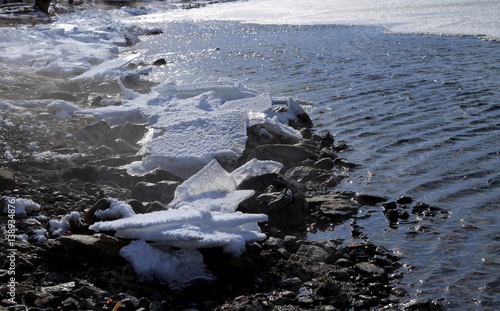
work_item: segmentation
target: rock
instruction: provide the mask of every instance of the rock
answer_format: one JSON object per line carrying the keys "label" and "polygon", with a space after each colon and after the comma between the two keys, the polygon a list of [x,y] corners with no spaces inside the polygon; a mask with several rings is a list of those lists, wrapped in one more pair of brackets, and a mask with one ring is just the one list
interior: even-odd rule
{"label": "rock", "polygon": [[314,160],[317,160],[319,156],[308,148],[303,146],[299,146],[280,144],[269,144],[257,146],[250,154],[247,160],[254,158],[260,160],[271,160],[276,161],[282,163],[286,167],[293,167],[299,164],[305,160],[310,158]]}
{"label": "rock", "polygon": [[342,267],[349,267],[355,264],[354,263],[354,262],[350,260],[343,258],[341,258],[337,260],[335,264]]}
{"label": "rock", "polygon": [[16,187],[16,182],[14,172],[11,171],[6,169],[1,169],[0,167],[0,191],[7,190],[14,190]]}
{"label": "rock", "polygon": [[167,61],[163,58],[159,59],[158,59],[153,62],[152,65],[157,66],[166,65],[167,63]]}
{"label": "rock", "polygon": [[120,157],[109,157],[111,158],[107,158],[95,161],[89,162],[88,165],[95,166],[105,166],[116,167],[124,165],[129,163],[129,162],[126,158]]}
{"label": "rock", "polygon": [[168,207],[164,204],[158,201],[153,201],[148,207],[146,211],[148,213],[157,211],[168,210]]}
{"label": "rock", "polygon": [[237,190],[255,190],[255,197],[263,193],[268,191],[270,187],[276,191],[281,191],[284,189],[289,189],[296,193],[302,193],[306,191],[306,187],[302,184],[294,180],[279,174],[266,174],[258,176],[252,177],[245,180],[237,187]]}
{"label": "rock", "polygon": [[114,263],[118,262],[122,264],[125,260],[119,255],[119,250],[128,244],[128,241],[119,239],[105,234],[98,233],[93,235],[74,234],[67,236],[63,236],[46,241],[48,248],[42,255],[43,259],[49,262],[55,262],[59,265],[70,268],[81,268],[81,263],[102,265],[106,262]]}
{"label": "rock", "polygon": [[393,287],[391,290],[391,295],[397,296],[398,297],[402,297],[408,295],[408,293],[406,289],[399,287]]}
{"label": "rock", "polygon": [[378,203],[384,202],[388,200],[384,197],[372,195],[369,194],[357,193],[355,197],[353,198],[359,203],[365,205],[375,205]]}
{"label": "rock", "polygon": [[366,262],[360,262],[362,263],[355,264],[354,267],[359,273],[365,276],[375,277],[379,277],[385,274],[385,270],[382,268],[372,263]]}
{"label": "rock", "polygon": [[100,180],[100,176],[98,171],[96,167],[90,166],[84,166],[82,167],[74,167],[66,169],[62,174],[63,179],[66,180],[74,179],[78,179],[84,182],[95,182]]}
{"label": "rock", "polygon": [[402,204],[400,205],[407,204],[411,204],[413,201],[413,199],[407,196],[403,196],[401,197],[397,200],[396,201],[397,204]]}
{"label": "rock", "polygon": [[351,200],[353,193],[334,193],[336,194],[324,195],[316,196],[311,198],[307,198],[307,202],[311,209],[319,211],[321,215],[325,216],[329,218],[331,223],[336,225],[344,222],[352,217],[357,214],[358,211],[361,206],[360,204],[356,202]]}
{"label": "rock", "polygon": [[146,213],[147,211],[147,210],[141,202],[137,200],[133,199],[129,200],[126,203],[130,205],[135,213],[138,214]]}
{"label": "rock", "polygon": [[148,130],[145,124],[132,124],[127,122],[123,126],[122,125],[118,134],[118,138],[122,139],[131,144],[134,145],[141,139],[142,139]]}
{"label": "rock", "polygon": [[282,288],[295,292],[301,287],[303,283],[301,279],[297,277],[292,277],[294,278],[289,278],[281,280],[280,284]]}
{"label": "rock", "polygon": [[397,208],[397,204],[394,202],[386,202],[382,204],[382,206],[385,211],[389,210],[393,210]]}
{"label": "rock", "polygon": [[132,191],[131,198],[135,199],[142,202],[150,202],[159,201],[165,204],[167,204],[172,201],[175,191],[177,187],[180,183],[175,181],[161,181],[156,183],[142,182],[137,183],[134,187]]}
{"label": "rock", "polygon": [[266,295],[262,294],[257,294],[250,296],[242,296],[236,297],[233,301],[227,302],[221,306],[217,308],[217,310],[224,311],[235,311],[239,310],[244,311],[248,310],[249,311],[266,311],[275,310],[275,307]]}
{"label": "rock", "polygon": [[327,259],[329,255],[327,251],[324,249],[318,246],[314,245],[304,245],[300,246],[297,252],[298,253],[303,253],[309,259],[315,262],[323,262]]}
{"label": "rock", "polygon": [[131,153],[135,154],[139,149],[139,148],[120,138],[116,138],[114,142],[109,145],[112,148],[117,152],[120,153]]}
{"label": "rock", "polygon": [[73,295],[79,298],[93,298],[99,301],[104,301],[106,297],[110,297],[111,293],[107,291],[101,289],[95,286],[91,285],[85,285],[73,291],[72,294]]}
{"label": "rock", "polygon": [[282,132],[278,131],[272,127],[264,124],[257,124],[252,126],[247,129],[247,142],[246,144],[247,148],[253,149],[261,145],[272,144],[294,144],[299,142],[299,139],[293,136],[285,136]]}
{"label": "rock", "polygon": [[444,310],[442,306],[438,304],[433,302],[431,299],[427,298],[418,298],[402,303],[401,304],[402,310],[409,311],[439,311]]}
{"label": "rock", "polygon": [[41,291],[50,293],[56,296],[61,296],[65,295],[70,292],[74,289],[76,285],[74,281],[70,281],[72,282],[68,282],[55,285],[51,286],[41,287]]}
{"label": "rock", "polygon": [[306,185],[308,189],[321,189],[323,188],[334,187],[345,177],[336,175],[328,170],[320,169],[307,166],[296,166],[286,171],[285,176],[300,182]]}
{"label": "rock", "polygon": [[263,213],[267,215],[269,219],[268,221],[269,225],[277,228],[286,233],[292,233],[302,226],[303,226],[307,208],[307,203],[303,195],[295,192],[287,188],[277,192],[262,193],[255,198],[255,195],[245,201],[241,202],[237,210],[246,213]]}
{"label": "rock", "polygon": [[332,159],[327,157],[326,158],[322,158],[314,163],[314,167],[318,169],[329,170],[330,170],[334,167],[334,163]]}
{"label": "rock", "polygon": [[87,225],[91,225],[98,221],[98,220],[95,215],[96,212],[101,210],[105,210],[109,208],[110,206],[110,202],[107,198],[103,198],[99,200],[89,209],[89,210],[85,212],[84,216],[84,220]]}
{"label": "rock", "polygon": [[94,124],[86,126],[75,133],[75,138],[79,141],[83,141],[90,144],[95,146],[108,145],[112,145],[117,137],[118,138],[109,125],[105,121],[101,121]]}
{"label": "rock", "polygon": [[328,148],[333,146],[334,142],[334,137],[328,132],[327,132],[321,137],[320,144],[320,148],[323,148],[328,147]]}
{"label": "rock", "polygon": [[59,305],[61,301],[60,298],[59,298],[55,296],[50,293],[41,291],[29,290],[31,291],[27,291],[24,295],[24,299],[27,305],[32,306],[39,307],[50,307],[54,308],[58,305]]}
{"label": "rock", "polygon": [[314,126],[312,121],[307,113],[303,112],[304,113],[297,114],[295,119],[290,120],[289,123],[290,126],[296,129],[308,128],[312,128]]}

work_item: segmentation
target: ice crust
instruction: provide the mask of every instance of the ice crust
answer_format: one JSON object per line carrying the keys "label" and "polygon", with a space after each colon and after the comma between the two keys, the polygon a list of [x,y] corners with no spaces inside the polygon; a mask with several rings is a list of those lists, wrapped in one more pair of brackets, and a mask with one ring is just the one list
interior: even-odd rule
{"label": "ice crust", "polygon": [[[120,254],[132,264],[140,278],[146,281],[156,279],[174,288],[181,288],[198,278],[211,279],[212,275],[205,270],[202,257],[196,248],[219,247],[225,252],[235,256],[241,255],[245,250],[245,243],[266,239],[266,235],[261,232],[257,222],[268,221],[267,215],[236,212],[239,203],[253,195],[254,190],[236,190],[239,184],[250,177],[279,171],[282,167],[281,163],[253,159],[230,173],[223,169],[217,161],[213,160],[202,169],[177,187],[174,198],[167,210],[143,214],[134,214],[129,205],[112,198],[110,209],[100,212],[108,216],[120,215],[124,218],[108,221],[99,221],[88,227],[95,231],[115,231],[115,236],[135,240],[121,250]],[[51,226],[62,231],[66,228],[62,219],[60,222],[51,221]],[[157,249],[145,242],[165,248],[175,247],[181,249],[165,251]]]}
{"label": "ice crust", "polygon": [[[40,210],[41,206],[37,203],[30,199],[7,197],[6,196],[5,201],[10,203],[8,204],[4,204],[3,211],[4,213],[8,213],[9,209],[8,205],[12,205],[14,206],[15,214],[16,216],[21,215],[25,217],[28,214],[34,211]],[[15,202],[12,204],[9,202]]]}
{"label": "ice crust", "polygon": [[[150,130],[141,141],[142,147],[139,154],[143,155],[142,160],[134,162],[127,166],[128,172],[133,175],[142,175],[159,167],[183,178],[188,178],[214,159],[228,163],[237,159],[244,151],[247,139],[247,127],[257,124],[264,124],[275,133],[297,139],[301,137],[301,133],[286,124],[299,114],[304,112],[301,106],[291,98],[285,101],[286,110],[279,112],[273,112],[274,100],[267,94],[259,95],[254,91],[232,80],[224,79],[217,80],[209,79],[205,81],[197,81],[191,84],[179,85],[169,82],[160,85],[147,95],[133,94],[132,99],[119,106],[110,106],[94,109],[83,109],[74,113],[81,115],[92,115],[97,119],[103,119],[112,124],[123,124],[127,122],[149,122]],[[124,93],[130,95],[128,90],[122,87]]]}

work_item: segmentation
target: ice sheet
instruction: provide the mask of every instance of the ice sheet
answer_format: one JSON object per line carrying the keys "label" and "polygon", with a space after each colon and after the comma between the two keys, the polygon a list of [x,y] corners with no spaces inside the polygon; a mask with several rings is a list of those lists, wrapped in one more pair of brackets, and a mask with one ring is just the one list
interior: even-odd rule
{"label": "ice sheet", "polygon": [[376,1],[356,0],[250,0],[220,4],[194,10],[175,11],[158,13],[133,18],[132,21],[142,23],[163,21],[196,20],[225,20],[267,24],[334,24],[353,25],[386,26],[390,31],[408,33],[421,33],[467,35],[487,35],[492,38],[500,39],[500,2],[495,0],[476,1],[472,0],[416,0],[412,1],[400,0],[380,0]]}

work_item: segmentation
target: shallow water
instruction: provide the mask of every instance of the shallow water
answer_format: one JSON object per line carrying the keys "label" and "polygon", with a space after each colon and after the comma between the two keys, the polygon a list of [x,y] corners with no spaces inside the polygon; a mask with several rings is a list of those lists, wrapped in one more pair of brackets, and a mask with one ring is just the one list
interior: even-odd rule
{"label": "shallow water", "polygon": [[[158,82],[166,80],[191,81],[201,77],[230,77],[240,80],[247,86],[277,96],[292,96],[309,101],[314,105],[313,118],[318,129],[332,131],[337,139],[346,141],[350,148],[341,156],[361,166],[350,172],[338,189],[383,195],[393,200],[403,195],[448,210],[450,215],[400,224],[389,228],[378,206],[361,212],[367,219],[356,221],[364,234],[375,243],[395,250],[403,255],[409,271],[401,283],[411,288],[410,295],[420,295],[441,300],[452,310],[497,310],[500,306],[500,259],[500,230],[498,225],[500,202],[498,179],[500,175],[500,75],[500,43],[472,37],[388,34],[375,27],[329,26],[286,26],[243,24],[228,22],[178,23],[163,23],[164,35],[145,38],[134,48],[142,52],[142,59],[148,63],[164,57],[168,65],[156,68],[149,78]],[[346,225],[331,232],[313,234],[311,238],[349,238],[350,228]]]}

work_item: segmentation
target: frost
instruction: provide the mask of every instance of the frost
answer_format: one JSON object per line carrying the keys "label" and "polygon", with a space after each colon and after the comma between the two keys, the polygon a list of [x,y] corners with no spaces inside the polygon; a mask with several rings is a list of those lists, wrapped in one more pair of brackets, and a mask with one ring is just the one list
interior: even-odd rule
{"label": "frost", "polygon": [[132,265],[142,281],[149,281],[156,279],[163,283],[167,284],[174,289],[182,289],[192,281],[199,279],[205,279],[209,280],[214,279],[214,275],[207,271],[203,262],[203,255],[195,249],[183,249],[171,251],[167,253],[159,250],[153,247],[147,243],[139,240],[140,241],[133,241],[127,246],[120,250],[120,255],[129,261]]}
{"label": "frost", "polygon": [[78,106],[62,100],[56,100],[58,101],[54,101],[48,105],[47,106],[47,111],[53,114],[57,118],[69,118],[73,116],[73,112],[74,112],[80,109]]}
{"label": "frost", "polygon": [[55,237],[61,236],[67,233],[68,230],[72,227],[76,227],[81,226],[83,225],[80,219],[80,215],[78,212],[74,211],[64,216],[63,216],[61,220],[50,220],[49,223],[49,232]]}
{"label": "frost", "polygon": [[29,199],[8,197],[4,200],[10,203],[5,205],[4,203],[3,212],[8,214],[9,206],[10,205],[8,204],[13,205],[15,208],[15,215],[18,216],[24,216],[24,217],[34,211],[40,210],[41,206],[35,202]]}

